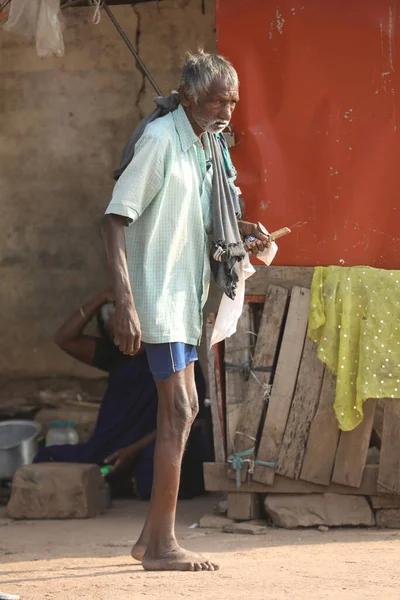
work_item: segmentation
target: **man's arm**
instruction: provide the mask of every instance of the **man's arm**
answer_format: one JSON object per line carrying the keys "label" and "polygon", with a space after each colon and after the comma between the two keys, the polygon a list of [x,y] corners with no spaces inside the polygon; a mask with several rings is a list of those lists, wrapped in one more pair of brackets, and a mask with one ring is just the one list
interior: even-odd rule
{"label": "man's arm", "polygon": [[156,429],[142,438],[130,445],[120,449],[103,461],[107,464],[113,464],[112,472],[119,470],[124,470],[130,466],[136,458],[139,452],[145,448],[149,444],[156,439]]}
{"label": "man's arm", "polygon": [[116,307],[114,323],[114,342],[124,354],[133,355],[137,353],[141,344],[141,332],[139,320],[135,306],[130,283],[126,256],[125,237],[124,230],[126,218],[120,215],[112,214],[108,214],[103,217],[102,226],[103,234],[116,300]]}

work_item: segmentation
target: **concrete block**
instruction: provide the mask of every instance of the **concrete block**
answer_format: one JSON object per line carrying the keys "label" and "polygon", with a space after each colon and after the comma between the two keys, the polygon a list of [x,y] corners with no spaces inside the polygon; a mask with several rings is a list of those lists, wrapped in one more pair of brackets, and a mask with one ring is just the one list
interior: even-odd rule
{"label": "concrete block", "polygon": [[375,520],[374,515],[365,497],[352,495],[327,494],[282,495],[284,494],[268,495],[265,500],[265,508],[273,523],[284,528],[310,527],[323,525],[328,526],[375,526]]}
{"label": "concrete block", "polygon": [[387,528],[400,529],[400,509],[392,509],[389,508],[385,509],[381,509],[376,511],[376,523],[378,527],[383,528]]}
{"label": "concrete block", "polygon": [[234,523],[234,521],[223,516],[212,514],[208,514],[210,515],[205,515],[200,519],[199,523],[201,528],[216,529],[222,529],[225,525],[229,525]]}
{"label": "concrete block", "polygon": [[14,519],[53,519],[84,518],[93,517],[105,511],[108,506],[107,485],[104,481],[98,466],[85,464],[59,463],[41,463],[22,467],[16,473],[13,480],[11,497],[6,510],[8,517]]}
{"label": "concrete block", "polygon": [[267,534],[268,530],[267,526],[261,522],[256,520],[252,521],[238,523],[228,524],[223,527],[223,532],[228,533],[233,533],[249,535],[258,535]]}

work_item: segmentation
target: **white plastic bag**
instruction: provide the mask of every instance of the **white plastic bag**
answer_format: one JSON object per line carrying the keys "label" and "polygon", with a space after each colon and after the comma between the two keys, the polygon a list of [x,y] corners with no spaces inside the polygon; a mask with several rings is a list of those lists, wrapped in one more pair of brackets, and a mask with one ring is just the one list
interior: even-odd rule
{"label": "white plastic bag", "polygon": [[[212,333],[210,346],[230,337],[236,332],[238,319],[241,315],[243,310],[245,291],[245,282],[247,278],[254,274],[255,269],[250,262],[248,255],[246,253],[246,257],[239,263],[239,279],[235,299],[232,300],[223,294],[218,311],[213,331]],[[262,252],[257,254],[257,258],[261,260],[269,267],[277,252],[278,248],[276,243],[272,241],[271,245]]]}
{"label": "white plastic bag", "polygon": [[36,35],[37,26],[40,3],[40,0],[12,0],[7,21],[4,25],[4,30],[13,33],[27,37],[30,41],[34,39]]}
{"label": "white plastic bag", "polygon": [[39,58],[60,57],[64,56],[64,44],[60,19],[61,14],[60,7],[60,0],[41,0],[40,8],[38,18],[36,37],[36,50]]}
{"label": "white plastic bag", "polygon": [[36,39],[36,49],[38,56],[42,58],[54,57],[62,57],[64,54],[64,43],[62,34],[60,0],[12,0],[8,19],[4,26],[4,30],[13,33],[25,36],[30,40]]}

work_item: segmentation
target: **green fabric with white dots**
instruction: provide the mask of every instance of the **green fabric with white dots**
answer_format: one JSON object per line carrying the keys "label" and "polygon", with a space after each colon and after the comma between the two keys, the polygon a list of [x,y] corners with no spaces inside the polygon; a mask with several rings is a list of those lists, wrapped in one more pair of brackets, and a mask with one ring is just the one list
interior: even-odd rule
{"label": "green fabric with white dots", "polygon": [[347,431],[354,429],[363,420],[363,401],[369,398],[400,398],[400,272],[366,267],[332,267],[316,267],[312,284],[308,334],[311,339],[318,343],[318,356],[337,377],[336,392],[334,408],[340,429]]}

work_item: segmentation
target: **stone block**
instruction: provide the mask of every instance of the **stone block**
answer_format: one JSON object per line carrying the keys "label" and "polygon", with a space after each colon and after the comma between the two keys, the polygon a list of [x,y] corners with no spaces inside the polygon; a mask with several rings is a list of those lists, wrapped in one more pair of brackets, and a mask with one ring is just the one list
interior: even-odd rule
{"label": "stone block", "polygon": [[256,521],[251,521],[238,523],[228,524],[223,527],[223,532],[228,533],[233,533],[249,535],[260,535],[265,534],[269,531],[267,527],[264,523],[254,520]]}
{"label": "stone block", "polygon": [[225,525],[229,525],[234,523],[234,521],[223,516],[212,514],[208,514],[210,515],[205,515],[200,519],[199,523],[201,528],[216,529],[222,529]]}
{"label": "stone block", "polygon": [[375,520],[374,515],[365,497],[352,495],[327,494],[320,494],[282,495],[284,494],[268,495],[265,500],[265,509],[275,525],[289,529],[300,527],[324,526],[375,526]]}
{"label": "stone block", "polygon": [[14,519],[53,519],[86,518],[93,517],[105,511],[108,506],[107,486],[97,465],[62,463],[53,462],[36,464],[22,467],[16,473],[13,480],[11,497],[7,507],[7,517]]}
{"label": "stone block", "polygon": [[376,511],[376,523],[378,527],[383,528],[387,528],[400,529],[400,509],[386,508],[388,509],[381,509]]}

